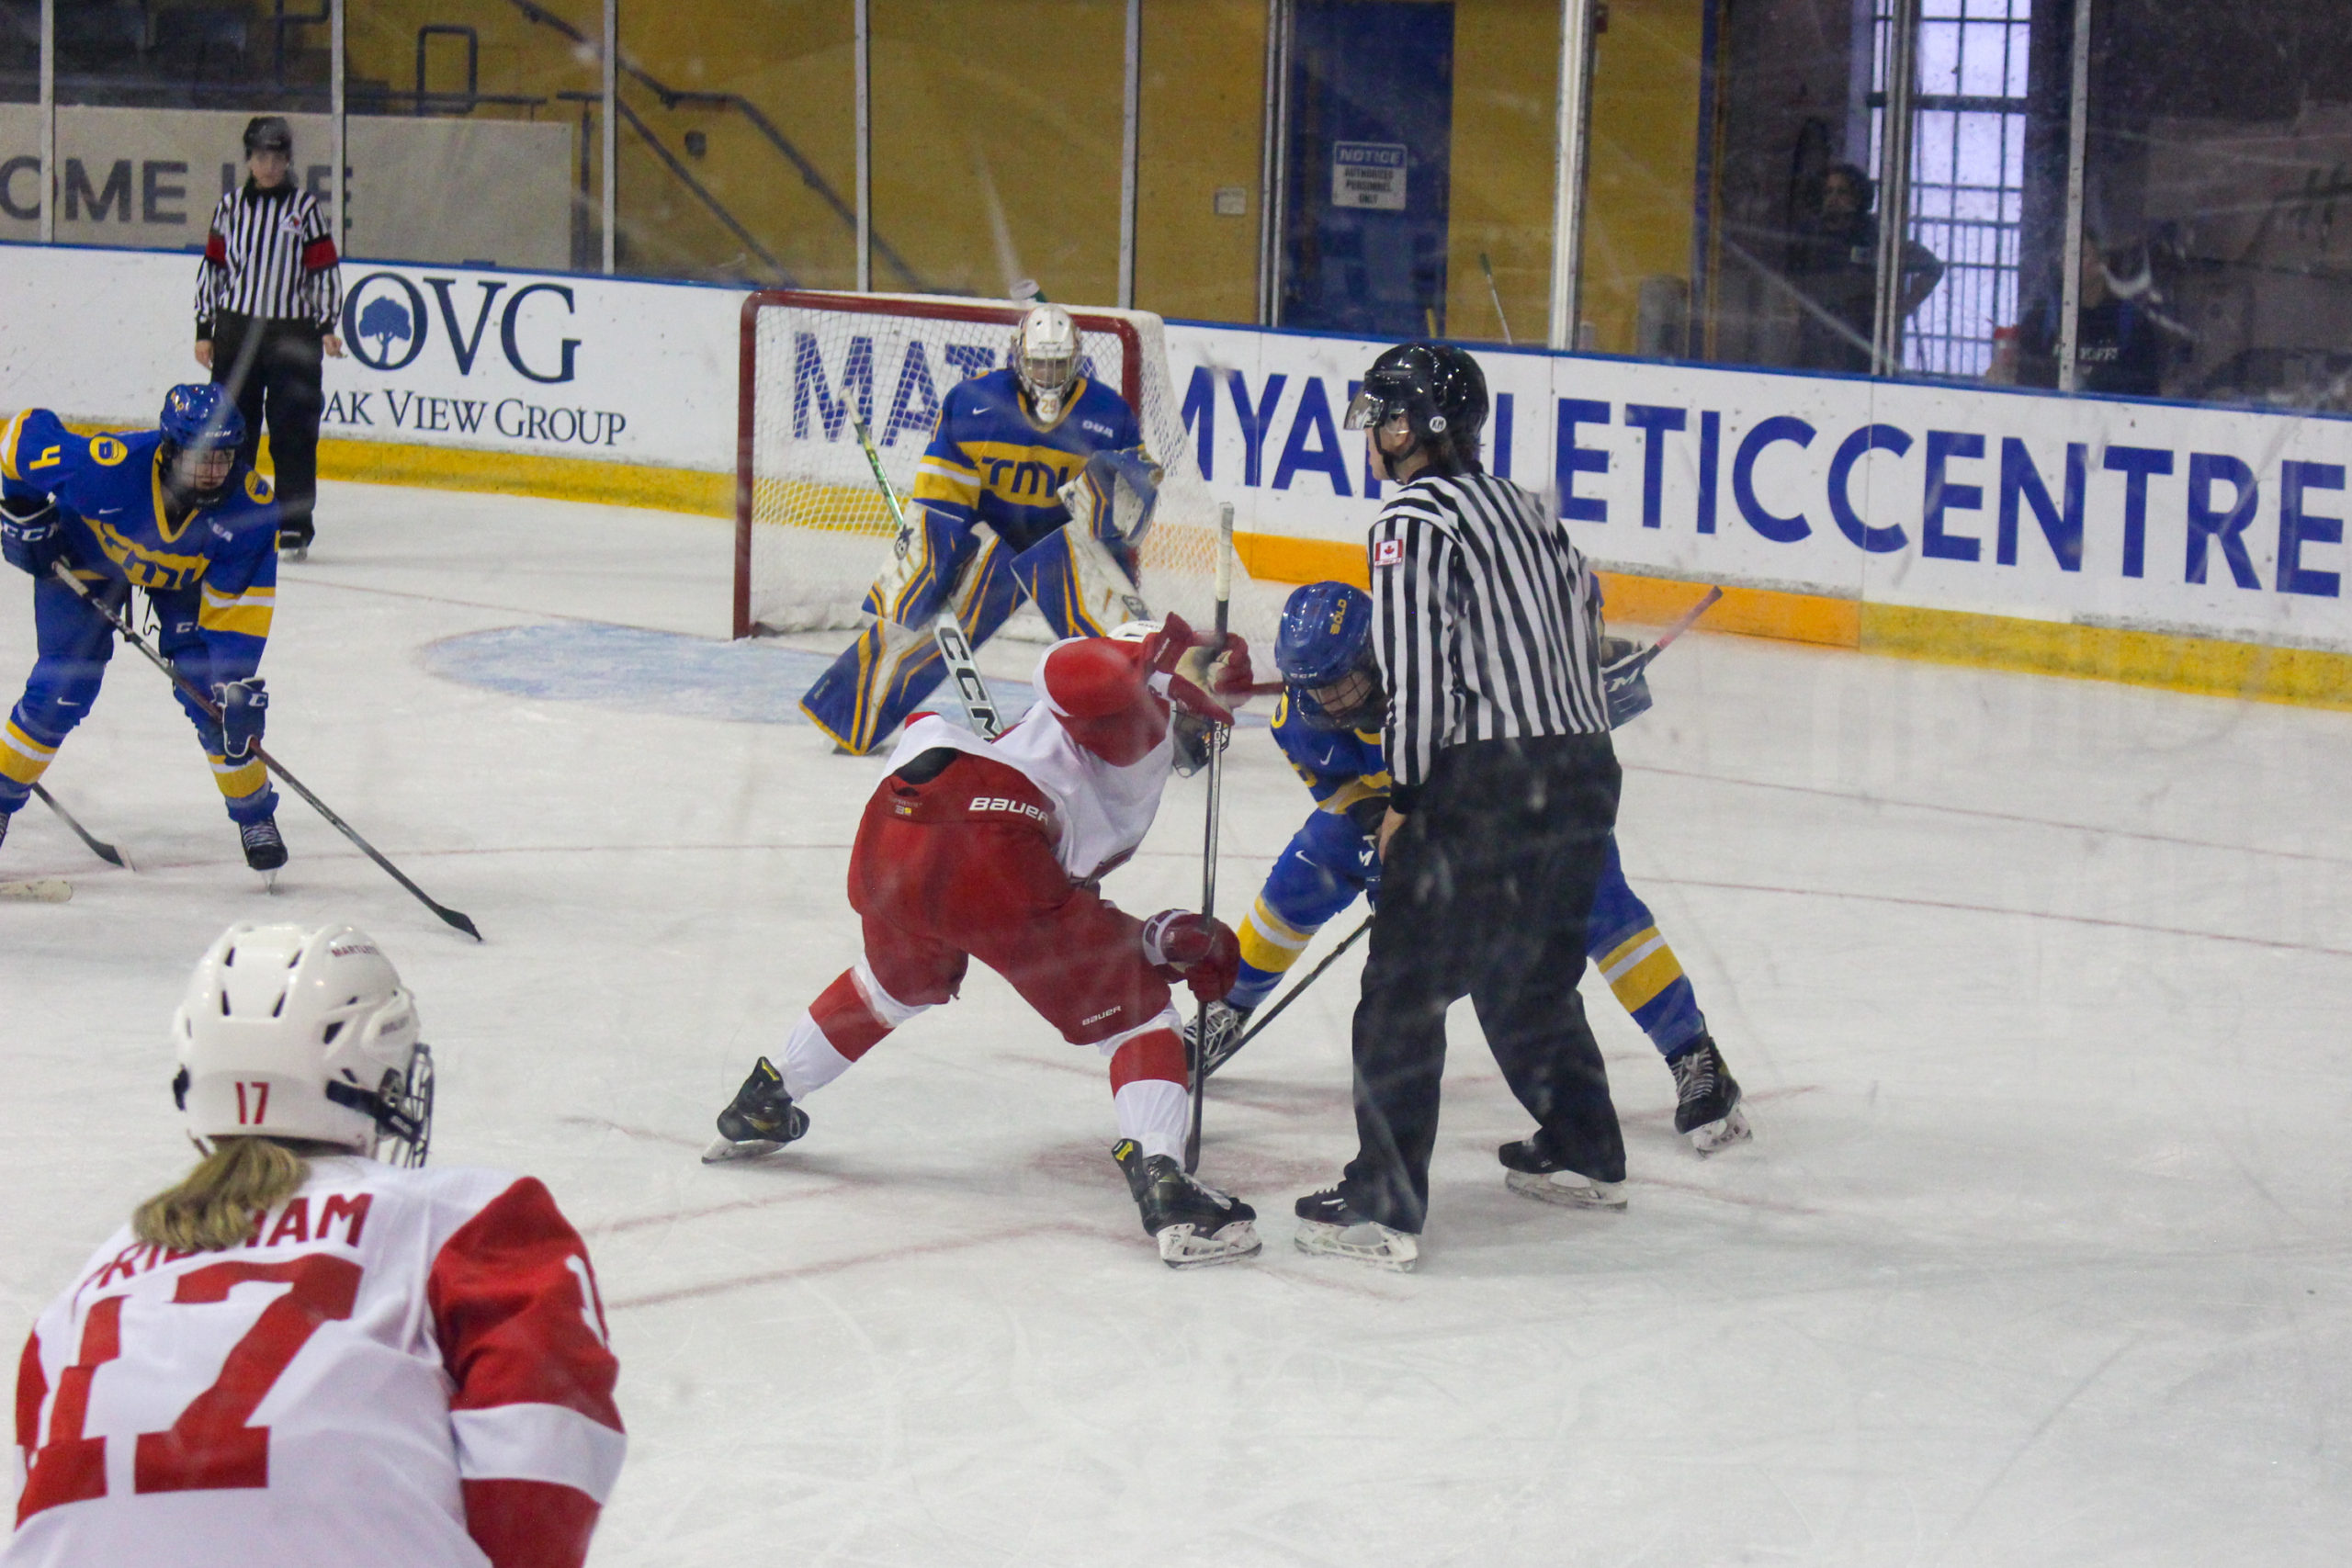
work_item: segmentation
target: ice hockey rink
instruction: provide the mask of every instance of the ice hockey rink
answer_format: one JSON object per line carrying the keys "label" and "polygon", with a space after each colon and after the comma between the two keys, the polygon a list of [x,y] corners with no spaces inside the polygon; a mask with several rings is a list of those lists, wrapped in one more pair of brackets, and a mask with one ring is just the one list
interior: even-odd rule
{"label": "ice hockey rink", "polygon": [[[1693,634],[1653,668],[1657,708],[1617,737],[1627,768],[1620,842],[1747,1092],[1756,1141],[1703,1162],[1672,1134],[1670,1076],[1594,977],[1585,987],[1627,1128],[1630,1208],[1574,1214],[1508,1194],[1492,1150],[1529,1129],[1459,1009],[1422,1266],[1405,1277],[1295,1252],[1291,1200],[1332,1179],[1352,1146],[1346,1043],[1353,953],[1213,1083],[1202,1174],[1259,1205],[1266,1251],[1248,1264],[1177,1275],[1159,1263],[1107,1151],[1114,1132],[1101,1060],[1062,1043],[986,971],[813,1100],[807,1141],[760,1166],[701,1167],[712,1113],[857,944],[842,886],[851,832],[879,765],[833,754],[791,707],[833,636],[726,645],[730,532],[717,520],[524,499],[328,484],[314,559],[286,570],[269,658],[272,750],[431,892],[480,922],[481,947],[443,927],[295,799],[280,809],[294,857],[273,897],[259,888],[163,679],[128,650],[46,782],[90,827],[136,857],[135,875],[99,865],[37,804],[16,820],[0,877],[70,876],[68,905],[0,904],[10,1199],[0,1213],[0,1327],[10,1344],[131,1205],[185,1168],[164,1027],[193,961],[231,919],[354,920],[378,936],[417,993],[440,1071],[434,1159],[537,1173],[588,1237],[608,1308],[632,1450],[592,1557],[597,1563],[1396,1565],[2335,1563],[2352,1537],[2352,928],[2351,716]],[[1218,910],[1235,917],[1308,803],[1262,730],[1243,730],[1228,767]],[[1204,787],[1174,783],[1147,849],[1105,888],[1136,913],[1199,901]],[[32,657],[26,593],[0,584],[0,676],[14,686]],[[986,649],[991,676],[1024,679],[1036,648]]]}

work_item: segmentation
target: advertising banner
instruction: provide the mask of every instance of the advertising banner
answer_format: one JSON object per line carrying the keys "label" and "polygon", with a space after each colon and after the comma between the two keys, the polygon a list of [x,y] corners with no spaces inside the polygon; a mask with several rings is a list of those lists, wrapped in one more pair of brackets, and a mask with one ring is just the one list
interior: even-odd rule
{"label": "advertising banner", "polygon": [[[734,290],[580,276],[345,262],[340,329],[347,354],[325,363],[322,436],[505,452],[718,473],[732,472],[735,454],[737,321],[742,294]],[[151,422],[169,384],[209,378],[193,358],[193,295],[198,260],[193,255],[57,247],[0,246],[13,308],[0,314],[0,407],[36,403],[92,421]]]}
{"label": "advertising banner", "polygon": [[[2342,650],[2352,649],[2352,617],[2344,607],[2346,472],[2352,426],[2345,418],[2056,395],[2004,389],[1889,382],[1479,348],[1494,399],[1485,443],[1487,465],[1542,493],[1595,561],[1634,572],[1930,608]],[[1203,474],[1247,532],[1357,544],[1381,499],[1365,464],[1363,435],[1340,428],[1347,404],[1383,343],[1170,323],[1172,369]]]}

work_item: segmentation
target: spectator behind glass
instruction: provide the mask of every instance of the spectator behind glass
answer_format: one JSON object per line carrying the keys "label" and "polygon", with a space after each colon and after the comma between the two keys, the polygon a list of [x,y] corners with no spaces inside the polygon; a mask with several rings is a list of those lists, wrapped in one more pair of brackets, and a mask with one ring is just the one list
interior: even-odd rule
{"label": "spectator behind glass", "polygon": [[[1864,374],[1871,372],[1879,231],[1872,183],[1859,166],[1843,162],[1831,166],[1823,178],[1817,211],[1803,221],[1789,251],[1788,274],[1799,297],[1796,367]],[[1942,278],[1942,263],[1921,243],[1904,241],[1899,317],[1906,321]]]}
{"label": "spectator behind glass", "polygon": [[[2076,389],[2094,393],[2157,396],[2167,353],[2165,328],[2171,324],[2157,308],[2159,297],[2144,257],[2128,283],[2116,277],[2098,235],[2085,231],[2079,256],[2079,299],[2076,338]],[[2064,301],[2047,291],[2028,309],[2019,329],[2018,381],[2025,385],[2052,388],[2058,386],[2059,326]]]}

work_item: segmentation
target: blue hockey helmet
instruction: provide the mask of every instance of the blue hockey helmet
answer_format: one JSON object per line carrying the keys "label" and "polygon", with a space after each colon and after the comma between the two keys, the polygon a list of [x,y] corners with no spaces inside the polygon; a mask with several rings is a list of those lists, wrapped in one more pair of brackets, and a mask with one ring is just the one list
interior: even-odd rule
{"label": "blue hockey helmet", "polygon": [[187,383],[172,387],[165,396],[158,425],[166,442],[177,449],[202,449],[243,446],[247,432],[240,411],[217,384]]}
{"label": "blue hockey helmet", "polygon": [[[159,422],[163,441],[157,457],[165,487],[180,499],[200,506],[215,505],[227,494],[235,468],[234,456],[245,439],[246,428],[240,411],[217,384],[187,383],[173,387],[166,394]],[[198,463],[190,457],[214,453],[227,453],[230,460],[217,469],[215,483],[199,482]]]}
{"label": "blue hockey helmet", "polygon": [[1275,662],[1285,682],[1309,686],[1321,685],[1340,678],[1364,660],[1370,646],[1373,603],[1366,592],[1343,582],[1326,581],[1302,586],[1292,592],[1285,603],[1276,641]]}
{"label": "blue hockey helmet", "polygon": [[1372,601],[1366,592],[1343,582],[1326,581],[1296,588],[1286,601],[1276,639],[1274,662],[1292,690],[1291,699],[1307,719],[1321,728],[1357,728],[1376,720],[1385,703],[1372,650]]}

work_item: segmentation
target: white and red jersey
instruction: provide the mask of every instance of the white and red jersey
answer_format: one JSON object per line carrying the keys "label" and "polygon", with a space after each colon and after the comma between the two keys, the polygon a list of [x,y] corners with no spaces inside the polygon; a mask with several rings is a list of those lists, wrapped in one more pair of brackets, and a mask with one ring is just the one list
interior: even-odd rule
{"label": "white and red jersey", "polygon": [[161,1563],[224,1568],[297,1562],[396,1568],[493,1563],[498,1568],[578,1568],[627,1444],[613,1397],[616,1373],[585,1247],[538,1180],[474,1168],[399,1169],[355,1156],[318,1158],[301,1191],[266,1214],[251,1243],[218,1252],[172,1253],[119,1232],[38,1320],[21,1358],[17,1391],[16,1529],[0,1562],[17,1565]]}
{"label": "white and red jersey", "polygon": [[990,741],[935,715],[922,716],[910,724],[888,763],[893,773],[924,751],[945,747],[988,758],[1021,773],[1050,804],[1050,829],[1057,860],[1074,881],[1095,881],[1130,857],[1148,832],[1173,768],[1174,742],[1168,735],[1136,763],[1117,767],[1076,743],[1046,705],[1040,703],[1006,733]]}

